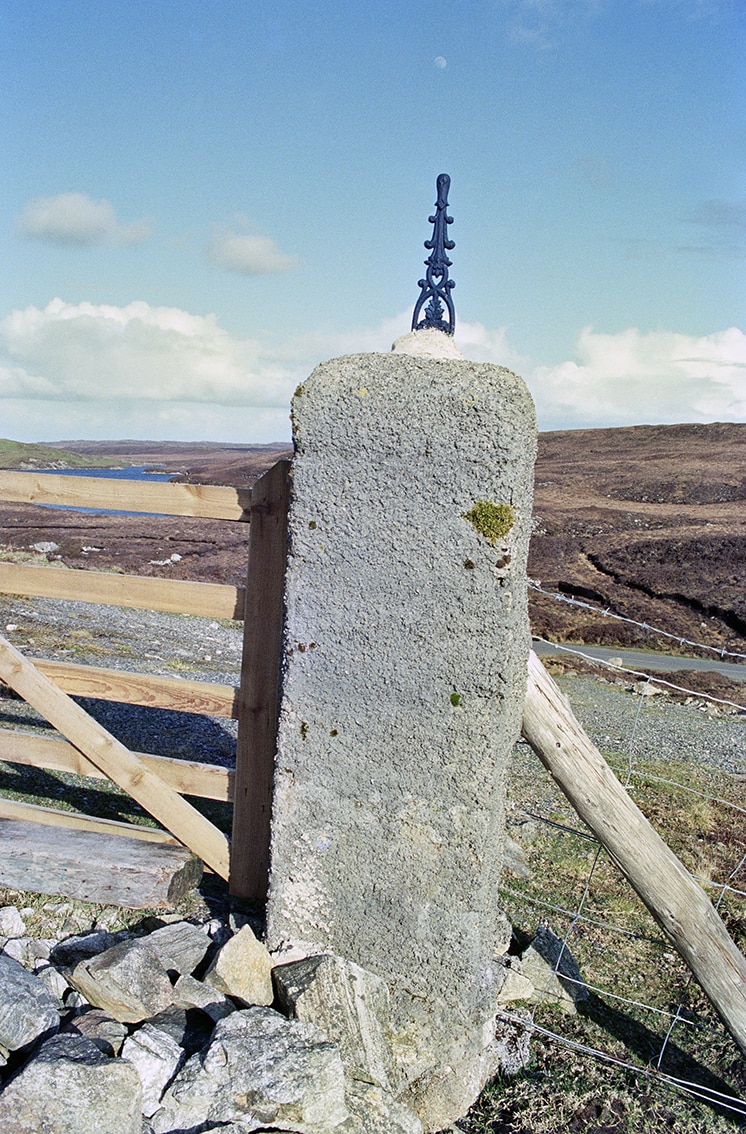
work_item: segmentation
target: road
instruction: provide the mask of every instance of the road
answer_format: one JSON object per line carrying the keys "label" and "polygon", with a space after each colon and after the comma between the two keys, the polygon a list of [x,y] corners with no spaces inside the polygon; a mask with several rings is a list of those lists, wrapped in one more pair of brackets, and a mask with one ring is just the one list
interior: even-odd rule
{"label": "road", "polygon": [[[651,651],[624,649],[616,647],[608,647],[579,645],[567,647],[571,650],[601,661],[608,661],[612,658],[621,658],[625,668],[644,671],[673,671],[682,670],[715,671],[735,680],[746,681],[746,663],[722,660],[716,657],[709,659],[684,657],[659,653]],[[532,647],[540,657],[567,653],[562,648],[542,641],[535,640]]]}

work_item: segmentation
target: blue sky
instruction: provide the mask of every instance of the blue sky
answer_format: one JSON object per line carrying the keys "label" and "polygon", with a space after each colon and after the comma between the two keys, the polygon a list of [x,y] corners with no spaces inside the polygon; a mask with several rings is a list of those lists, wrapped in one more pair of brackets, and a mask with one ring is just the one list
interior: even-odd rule
{"label": "blue sky", "polygon": [[0,435],[23,440],[134,437],[256,442],[288,439],[291,392],[321,359],[389,347],[409,327],[440,172],[450,173],[457,341],[465,357],[506,365],[527,379],[543,429],[681,421],[746,419],[744,111],[746,7],[741,0],[462,0],[461,5],[377,0],[366,6],[345,0],[127,0],[0,0],[0,257]]}

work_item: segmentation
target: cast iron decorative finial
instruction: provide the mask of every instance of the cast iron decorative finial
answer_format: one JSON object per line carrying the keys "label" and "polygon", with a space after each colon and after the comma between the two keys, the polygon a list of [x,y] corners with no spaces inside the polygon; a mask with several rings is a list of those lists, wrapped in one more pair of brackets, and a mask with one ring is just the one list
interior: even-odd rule
{"label": "cast iron decorative finial", "polygon": [[[451,292],[456,283],[448,278],[448,270],[452,263],[445,253],[455,248],[455,242],[447,238],[447,227],[454,219],[447,214],[450,177],[446,174],[440,174],[437,179],[437,193],[436,212],[427,219],[434,225],[432,238],[424,243],[424,247],[433,250],[425,262],[427,270],[425,279],[419,280],[418,285],[422,290],[414,310],[411,330],[418,330],[432,326],[452,336],[455,332],[455,312]],[[419,320],[422,307],[427,302],[424,319]],[[449,318],[444,318],[444,304]]]}

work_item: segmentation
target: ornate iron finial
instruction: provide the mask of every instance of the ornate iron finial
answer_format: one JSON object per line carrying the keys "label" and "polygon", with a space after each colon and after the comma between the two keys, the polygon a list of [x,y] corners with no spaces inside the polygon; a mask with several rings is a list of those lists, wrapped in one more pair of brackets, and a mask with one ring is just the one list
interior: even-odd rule
{"label": "ornate iron finial", "polygon": [[[424,243],[424,247],[432,250],[430,256],[424,262],[427,267],[426,278],[418,281],[418,285],[422,290],[413,313],[412,330],[434,327],[450,335],[455,333],[455,312],[451,292],[456,283],[448,278],[448,270],[452,263],[445,253],[455,248],[455,242],[447,238],[447,227],[454,219],[447,214],[450,177],[446,174],[440,174],[437,179],[437,198],[435,214],[428,217],[428,221],[434,225],[432,238]],[[424,320],[419,320],[422,307],[428,299]],[[444,303],[449,317],[444,319]]]}

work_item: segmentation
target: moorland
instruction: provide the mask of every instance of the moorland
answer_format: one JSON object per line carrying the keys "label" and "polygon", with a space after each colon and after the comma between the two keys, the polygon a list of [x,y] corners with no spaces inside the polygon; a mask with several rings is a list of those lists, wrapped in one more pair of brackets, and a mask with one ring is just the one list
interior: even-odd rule
{"label": "moorland", "polygon": [[[590,605],[719,649],[746,653],[746,592],[742,581],[746,558],[746,423],[716,423],[647,426],[540,433],[528,576],[546,592],[576,597]],[[61,512],[10,503],[0,505],[0,542],[10,553],[25,554],[36,543],[56,543],[55,559],[66,565],[153,575],[165,570],[160,562],[175,552],[182,557],[167,568],[173,577],[240,584],[245,573],[247,531],[244,525],[166,517],[118,517]],[[132,441],[70,441],[29,447],[0,442],[0,467],[19,468],[143,465],[169,472],[178,480],[245,487],[281,457],[292,455],[287,445],[236,445]],[[558,641],[629,646],[651,644],[647,633],[639,627],[582,607],[563,603],[533,588],[529,598],[533,633]],[[689,645],[668,644],[669,652],[695,652]]]}

